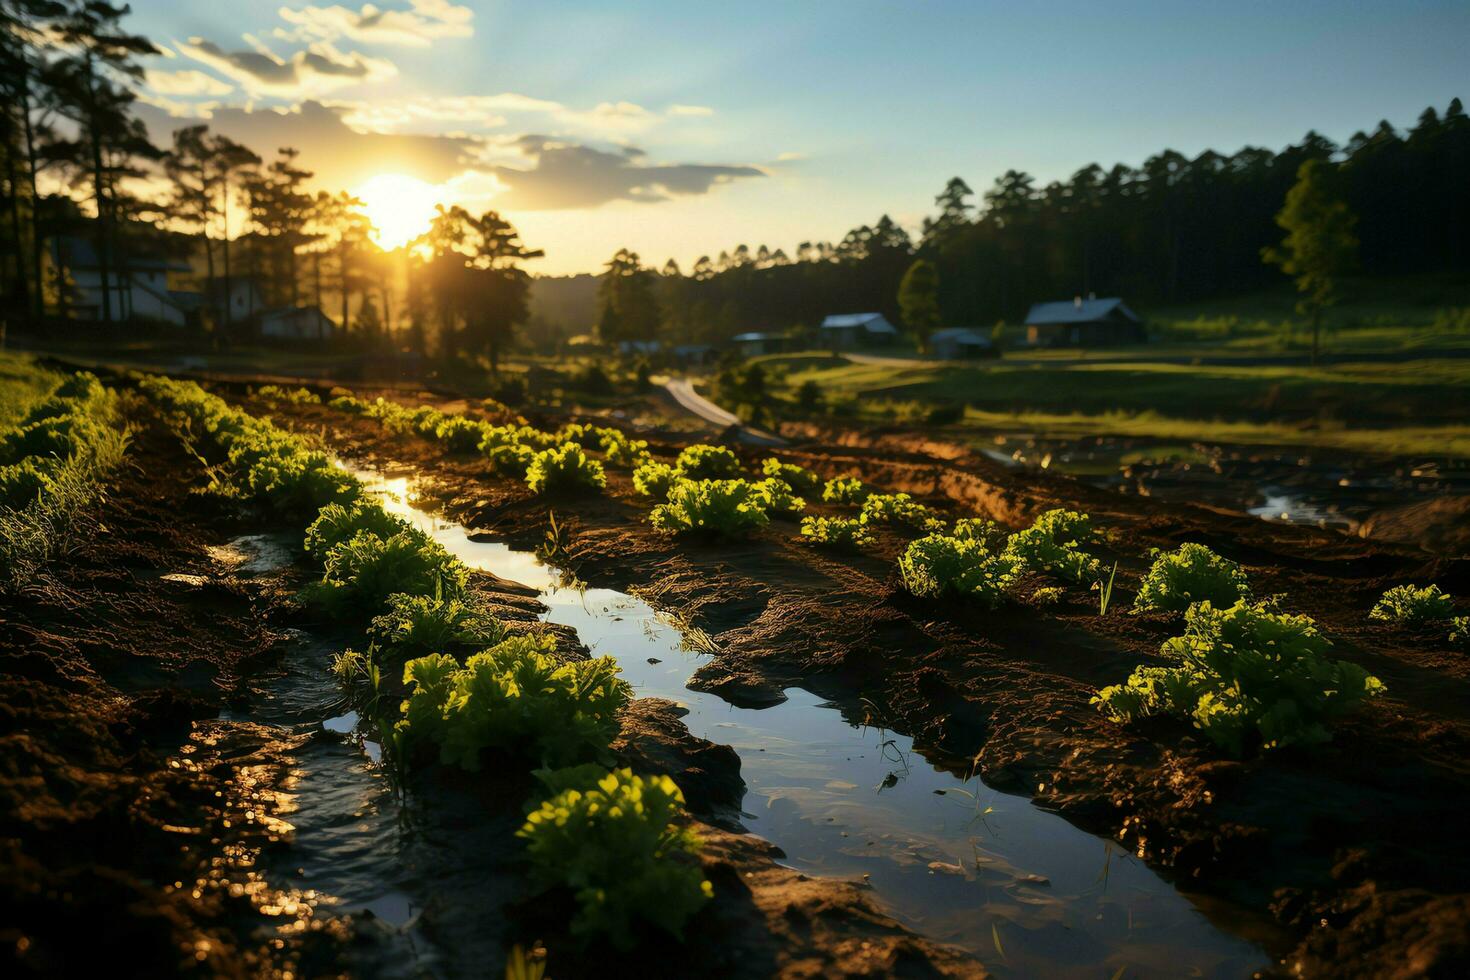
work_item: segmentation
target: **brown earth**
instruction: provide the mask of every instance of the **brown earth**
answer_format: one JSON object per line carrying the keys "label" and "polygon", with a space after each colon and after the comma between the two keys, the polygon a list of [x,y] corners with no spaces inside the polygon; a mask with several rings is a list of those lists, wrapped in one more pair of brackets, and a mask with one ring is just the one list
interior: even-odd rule
{"label": "brown earth", "polygon": [[[225,502],[196,492],[203,473],[141,403],[131,402],[131,421],[137,430],[127,463],[77,535],[77,546],[17,595],[0,596],[0,951],[7,975],[90,975],[101,958],[121,975],[265,976],[413,972],[372,917],[333,914],[328,896],[282,884],[266,868],[293,864],[291,816],[300,751],[308,737],[274,726],[218,718],[223,706],[247,707],[280,664],[284,631],[291,626],[321,627],[292,599],[301,571],[260,579],[237,579],[230,559],[212,549],[243,533],[269,530]],[[615,751],[643,771],[668,772],[681,786],[709,844],[703,859],[717,898],[690,926],[689,942],[676,947],[655,936],[652,946],[684,976],[984,976],[983,967],[963,952],[915,937],[880,911],[858,885],[809,878],[777,864],[780,851],[734,830],[743,784],[734,752],[690,736],[670,703],[647,699],[629,706]],[[557,896],[528,900],[513,832],[527,788],[433,776],[425,793],[449,802],[440,829],[476,824],[494,848],[493,880],[472,883],[475,898],[510,903],[508,918],[495,908],[428,907],[422,916],[441,941],[493,915],[492,933],[523,923],[551,948],[552,976],[648,975],[647,954],[578,953],[564,937],[565,914],[545,920],[538,910],[557,909]],[[474,584],[498,616],[529,629],[552,629],[565,656],[585,656],[573,634],[537,623],[535,590],[479,574]],[[499,970],[492,958],[457,964],[467,975]],[[452,848],[435,859],[454,865]]]}
{"label": "brown earth", "polygon": [[[699,685],[740,703],[771,703],[790,685],[838,699],[856,719],[868,710],[961,768],[973,757],[992,786],[1025,793],[1084,827],[1114,837],[1179,879],[1283,924],[1293,938],[1276,952],[1282,972],[1329,976],[1451,976],[1470,968],[1470,858],[1459,832],[1470,795],[1470,664],[1437,630],[1404,630],[1372,621],[1366,613],[1386,587],[1435,581],[1452,593],[1470,593],[1470,562],[1429,558],[1413,549],[1201,507],[1114,494],[1051,474],[1016,472],[968,455],[947,459],[851,439],[852,446],[800,444],[780,454],[828,476],[853,474],[886,489],[907,491],[953,513],[986,515],[1015,528],[1051,506],[1086,510],[1110,534],[1101,557],[1120,561],[1115,609],[1099,617],[1096,595],[1076,586],[1042,609],[1032,597],[995,613],[914,600],[901,589],[894,563],[905,539],[885,531],[877,549],[856,557],[813,549],[779,521],[744,543],[671,540],[646,524],[647,503],[632,493],[626,474],[612,473],[607,495],[551,504],[569,534],[569,565],[583,581],[637,592],[711,634],[718,650],[697,676]],[[1175,618],[1123,613],[1152,547],[1167,547],[1198,540],[1246,566],[1259,595],[1280,594],[1286,608],[1315,617],[1341,657],[1362,664],[1386,682],[1389,694],[1344,723],[1330,746],[1241,761],[1223,760],[1184,725],[1165,721],[1129,729],[1109,722],[1087,703],[1096,688],[1120,680],[1179,628]],[[527,547],[541,543],[550,507],[472,457],[448,457],[426,441],[386,433],[377,423],[314,406],[280,406],[279,420],[324,435],[339,452],[375,462],[410,464],[429,478],[436,503],[468,526]],[[752,464],[768,452],[740,450]]]}

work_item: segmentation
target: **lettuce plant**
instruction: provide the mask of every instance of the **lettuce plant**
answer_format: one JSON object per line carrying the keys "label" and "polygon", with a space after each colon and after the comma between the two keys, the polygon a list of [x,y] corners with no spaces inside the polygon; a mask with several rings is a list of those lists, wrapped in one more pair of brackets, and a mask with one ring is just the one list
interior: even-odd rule
{"label": "lettuce plant", "polygon": [[484,451],[493,469],[500,474],[524,479],[536,454],[536,450],[521,443],[512,442],[500,444]]}
{"label": "lettuce plant", "polygon": [[867,522],[900,525],[936,533],[942,530],[943,522],[932,509],[916,501],[907,493],[871,494],[862,503],[862,516]]}
{"label": "lettuce plant", "polygon": [[798,493],[813,494],[821,490],[824,482],[817,473],[796,464],[786,463],[774,457],[769,457],[762,462],[762,474],[767,477],[779,479],[787,483]]}
{"label": "lettuce plant", "polygon": [[839,550],[856,551],[873,544],[873,538],[866,519],[860,516],[856,518],[809,516],[803,519],[800,528],[801,535],[814,543]]}
{"label": "lettuce plant", "polygon": [[538,495],[568,494],[600,491],[606,486],[606,476],[600,463],[590,458],[580,445],[568,443],[559,448],[547,449],[535,454],[526,471],[525,481],[528,488]]}
{"label": "lettuce plant", "polygon": [[1052,574],[1072,581],[1081,582],[1097,578],[1101,567],[1098,561],[1080,549],[1093,538],[1089,515],[1056,508],[1041,514],[1030,528],[1012,534],[1007,541],[1005,553],[1020,569],[1031,572]]}
{"label": "lettuce plant", "polygon": [[[404,520],[387,512],[377,500],[360,498],[346,504],[332,503],[321,508],[316,519],[307,527],[304,544],[305,550],[319,561],[324,561],[328,552],[334,545],[354,537],[358,532],[367,531],[381,538],[387,538],[400,532],[418,533]],[[428,537],[421,535],[426,542]]]}
{"label": "lettuce plant", "polygon": [[387,599],[387,612],[373,618],[366,633],[377,648],[391,655],[397,661],[434,653],[464,654],[494,646],[506,638],[506,626],[479,603],[470,597],[445,599],[438,596],[395,594]]}
{"label": "lettuce plant", "polygon": [[442,763],[477,772],[486,749],[507,752],[546,766],[564,766],[604,756],[619,727],[615,716],[631,698],[631,687],[618,676],[618,666],[611,657],[561,663],[554,655],[555,642],[550,636],[515,636],[468,658],[462,668],[453,657],[436,653],[407,662],[403,678],[409,691],[398,727],[410,744],[436,747]]}
{"label": "lettuce plant", "polygon": [[823,501],[836,504],[858,506],[864,503],[872,491],[856,477],[828,480],[824,487],[822,497]]}
{"label": "lettuce plant", "polygon": [[674,467],[680,480],[732,480],[742,477],[742,467],[739,459],[729,448],[704,444],[696,444],[686,448],[678,455]]}
{"label": "lettuce plant", "polygon": [[1470,616],[1457,616],[1452,618],[1447,639],[1450,644],[1460,647],[1470,647]]}
{"label": "lettuce plant", "polygon": [[1008,555],[991,553],[982,541],[945,535],[930,535],[911,542],[898,562],[905,587],[911,594],[924,598],[956,597],[978,602],[988,608],[999,607],[1017,574],[1017,563]]}
{"label": "lettuce plant", "polygon": [[485,430],[490,427],[482,422],[462,416],[452,415],[442,417],[433,430],[433,437],[452,453],[471,453],[478,449],[485,435]]}
{"label": "lettuce plant", "polygon": [[958,539],[980,543],[989,551],[1000,551],[1004,546],[1008,534],[994,521],[987,518],[962,518],[955,521],[949,535]]}
{"label": "lettuce plant", "polygon": [[1423,588],[1417,588],[1411,585],[1400,585],[1387,590],[1375,605],[1370,614],[1371,619],[1410,625],[1417,625],[1436,620],[1451,618],[1453,611],[1454,600],[1452,596],[1441,591],[1438,585],[1432,584]]}
{"label": "lettuce plant", "polygon": [[671,489],[678,478],[674,467],[648,459],[634,470],[632,478],[635,492],[659,500],[666,500]]}
{"label": "lettuce plant", "polygon": [[361,531],[329,548],[324,559],[325,572],[321,582],[307,596],[331,607],[348,607],[374,611],[383,610],[391,596],[401,593],[438,596],[448,599],[463,597],[468,581],[468,570],[461,562],[415,528],[383,538],[369,531]]}
{"label": "lettuce plant", "polygon": [[771,477],[753,484],[757,493],[761,507],[770,517],[794,519],[806,508],[805,499],[795,495],[791,486],[779,478]]}
{"label": "lettuce plant", "polygon": [[1150,553],[1156,558],[1142,581],[1133,607],[1135,611],[1150,610],[1183,611],[1194,602],[1209,601],[1217,608],[1227,608],[1240,599],[1250,599],[1250,589],[1246,575],[1239,565],[1220,556],[1203,544],[1185,543],[1174,551],[1162,553],[1156,548]]}
{"label": "lettuce plant", "polygon": [[632,439],[618,429],[602,429],[601,447],[605,455],[608,466],[620,469],[635,469],[651,459],[647,441]]}
{"label": "lettuce plant", "polygon": [[1333,722],[1365,700],[1383,694],[1384,684],[1355,664],[1332,660],[1323,655],[1330,645],[1309,617],[1279,613],[1268,604],[1251,604],[1243,600],[1220,610],[1206,600],[1189,607],[1185,615],[1185,633],[1164,643],[1160,654],[1175,665],[1137,668],[1124,684],[1103,688],[1092,701],[1113,719],[1126,722],[1156,715],[1187,717],[1213,744],[1237,758],[1256,746],[1264,750],[1293,745],[1310,745],[1329,741]]}
{"label": "lettuce plant", "polygon": [[637,776],[627,768],[608,772],[595,766],[584,767],[539,774],[553,794],[532,811],[517,835],[526,841],[534,882],[539,888],[569,888],[578,906],[570,927],[575,936],[605,938],[621,949],[631,949],[635,941],[634,924],[641,919],[679,938],[686,922],[714,895],[711,883],[704,878],[697,860],[701,844],[699,836],[682,820],[683,794],[669,776]]}
{"label": "lettuce plant", "polygon": [[667,503],[655,507],[648,518],[657,529],[672,533],[721,535],[731,537],[749,534],[769,523],[769,518],[763,507],[763,500],[755,485],[743,480],[679,480],[669,490]]}

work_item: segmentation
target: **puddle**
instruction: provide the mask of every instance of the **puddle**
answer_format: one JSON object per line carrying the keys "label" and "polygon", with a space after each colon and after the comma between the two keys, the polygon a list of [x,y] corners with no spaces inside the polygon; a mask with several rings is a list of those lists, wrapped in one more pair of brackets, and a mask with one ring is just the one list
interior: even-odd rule
{"label": "puddle", "polygon": [[973,950],[996,974],[1016,976],[1246,976],[1270,963],[1260,946],[1217,925],[1260,938],[1257,922],[1230,921],[1203,898],[1187,896],[1116,844],[1084,832],[1023,798],[966,781],[929,764],[903,735],[849,724],[835,706],[801,689],[790,689],[786,702],[764,709],[744,709],[684,686],[704,655],[685,649],[679,632],[638,598],[609,589],[558,590],[556,573],[528,553],[513,551],[502,543],[470,540],[464,529],[413,506],[411,478],[352,468],[389,510],[418,525],[466,564],[541,590],[547,621],[572,627],[594,652],[614,655],[639,695],[666,697],[689,708],[684,721],[693,734],[736,749],[748,787],[743,806],[747,828],[784,849],[787,865],[814,874],[868,880],[889,911],[917,932]]}

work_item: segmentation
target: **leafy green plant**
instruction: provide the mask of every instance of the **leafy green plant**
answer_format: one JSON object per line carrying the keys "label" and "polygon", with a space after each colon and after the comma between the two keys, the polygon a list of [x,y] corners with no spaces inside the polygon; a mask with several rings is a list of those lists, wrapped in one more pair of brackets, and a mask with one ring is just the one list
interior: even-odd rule
{"label": "leafy green plant", "polygon": [[774,457],[769,457],[762,462],[762,474],[767,477],[779,479],[787,483],[798,493],[807,494],[816,493],[822,489],[824,481],[817,473],[796,464],[786,463]]}
{"label": "leafy green plant", "polygon": [[955,521],[949,535],[957,539],[979,543],[988,550],[997,552],[1003,549],[1008,534],[994,521],[987,518],[962,518]]}
{"label": "leafy green plant", "polygon": [[294,389],[288,389],[274,385],[265,385],[256,390],[257,396],[270,401],[307,405],[321,405],[321,398],[307,388],[301,387]]}
{"label": "leafy green plant", "polygon": [[1097,578],[1099,562],[1081,550],[1080,546],[1092,540],[1090,517],[1083,513],[1054,509],[1041,514],[1030,528],[1011,534],[1003,552],[1016,563],[1018,570],[1052,574],[1076,582]]}
{"label": "leafy green plant", "polygon": [[1185,634],[1164,642],[1160,653],[1175,666],[1137,668],[1124,684],[1103,688],[1092,701],[1113,719],[1126,722],[1156,715],[1185,716],[1214,744],[1235,757],[1255,746],[1268,749],[1291,745],[1311,745],[1331,740],[1331,723],[1362,702],[1383,693],[1384,684],[1355,664],[1325,658],[1328,643],[1309,617],[1279,613],[1268,604],[1250,604],[1243,599],[1221,610],[1206,601],[1190,606],[1185,615]]}
{"label": "leafy green plant", "polygon": [[651,459],[647,441],[632,439],[617,429],[602,429],[601,447],[605,455],[608,466],[620,469],[635,469]]}
{"label": "leafy green plant", "polygon": [[1116,560],[1109,574],[1106,579],[1099,578],[1094,587],[1099,593],[1099,616],[1106,616],[1111,603],[1118,565]]}
{"label": "leafy green plant", "polygon": [[521,443],[503,443],[484,451],[493,469],[498,473],[524,479],[536,454],[536,450]]}
{"label": "leafy green plant", "polygon": [[1174,551],[1163,553],[1157,548],[1150,553],[1156,558],[1142,581],[1133,607],[1135,611],[1152,610],[1183,611],[1194,602],[1209,601],[1217,608],[1225,608],[1242,599],[1250,599],[1250,589],[1246,575],[1239,565],[1220,556],[1203,544],[1185,543]]}
{"label": "leafy green plant", "polygon": [[639,465],[634,471],[632,478],[635,492],[659,500],[666,500],[670,491],[678,478],[674,468],[666,464],[650,460]]}
{"label": "leafy green plant", "polygon": [[618,676],[618,666],[611,657],[561,663],[554,657],[555,640],[547,636],[515,636],[468,658],[462,667],[448,655],[433,654],[407,662],[403,679],[410,692],[402,707],[403,719],[397,724],[410,745],[435,746],[443,763],[478,772],[485,750],[496,750],[529,758],[547,766],[563,766],[602,757],[619,727],[615,716],[631,698],[631,687]]}
{"label": "leafy green plant", "polygon": [[743,480],[678,480],[670,490],[667,503],[654,507],[648,520],[658,529],[672,533],[721,535],[733,537],[749,534],[769,523],[769,518],[763,507],[763,500],[755,485]]}
{"label": "leafy green plant", "polygon": [[862,516],[869,523],[880,523],[905,526],[936,533],[942,530],[943,522],[932,509],[916,501],[907,493],[871,494],[862,503]]}
{"label": "leafy green plant", "polygon": [[1005,554],[995,555],[979,540],[941,535],[930,535],[912,542],[898,562],[906,590],[922,598],[956,597],[978,602],[991,609],[1000,605],[1017,574],[1017,562]]}
{"label": "leafy green plant", "polygon": [[1470,616],[1457,616],[1452,618],[1447,639],[1452,645],[1463,647],[1470,647]]}
{"label": "leafy green plant", "polygon": [[580,445],[568,443],[558,448],[548,449],[535,454],[526,471],[525,481],[528,488],[538,495],[568,494],[601,491],[606,485],[606,476],[600,463],[590,458]]}
{"label": "leafy green plant", "polygon": [[823,501],[834,504],[860,506],[872,492],[861,480],[855,477],[828,480],[824,487],[822,497]]}
{"label": "leafy green plant", "polygon": [[770,517],[795,519],[805,508],[806,504],[804,499],[795,495],[791,486],[779,478],[771,477],[753,484],[761,507]]}
{"label": "leafy green plant", "polygon": [[452,453],[471,453],[479,448],[489,426],[482,422],[462,416],[445,416],[436,424],[433,435],[435,439]]}
{"label": "leafy green plant", "polygon": [[809,516],[803,519],[800,528],[801,535],[816,544],[840,550],[856,551],[873,544],[873,538],[866,519],[861,516],[854,518]]}
{"label": "leafy green plant", "polygon": [[398,661],[432,653],[464,654],[494,646],[506,638],[506,626],[480,603],[469,597],[446,599],[438,596],[395,594],[388,597],[386,612],[372,619],[366,633],[377,648]]}
{"label": "leafy green plant", "polygon": [[411,526],[401,518],[390,514],[375,500],[360,498],[346,504],[331,503],[321,508],[316,519],[306,528],[304,549],[319,561],[324,561],[328,552],[334,545],[351,538],[361,531],[367,531],[381,538],[386,538],[398,533],[412,531]]}
{"label": "leafy green plant", "polygon": [[742,476],[742,467],[739,459],[729,448],[704,444],[697,444],[685,448],[676,459],[675,468],[678,478],[686,480],[733,480]]}
{"label": "leafy green plant", "polygon": [[332,546],[326,553],[324,560],[325,571],[322,581],[307,591],[307,598],[332,609],[349,608],[373,611],[383,610],[392,596],[401,593],[438,596],[447,599],[462,598],[469,580],[467,567],[415,528],[384,538],[365,530]]}
{"label": "leafy green plant", "polygon": [[526,840],[534,884],[542,888],[565,887],[571,891],[578,907],[570,927],[575,936],[602,936],[623,950],[633,947],[635,940],[634,924],[640,919],[679,937],[686,922],[714,895],[711,883],[704,878],[696,859],[702,845],[698,836],[682,819],[683,794],[668,776],[638,776],[625,768],[609,772],[590,765],[574,769],[538,774],[552,792],[528,817],[518,836]]}
{"label": "leafy green plant", "polygon": [[1411,585],[1402,585],[1391,588],[1379,599],[1370,613],[1371,619],[1410,625],[1417,625],[1432,621],[1450,618],[1453,613],[1454,600],[1452,596],[1441,591],[1438,585],[1432,584],[1423,588],[1417,588]]}

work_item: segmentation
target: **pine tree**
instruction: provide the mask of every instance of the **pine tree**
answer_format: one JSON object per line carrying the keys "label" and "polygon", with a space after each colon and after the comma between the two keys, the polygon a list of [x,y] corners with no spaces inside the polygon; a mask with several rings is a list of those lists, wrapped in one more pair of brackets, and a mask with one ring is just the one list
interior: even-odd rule
{"label": "pine tree", "polygon": [[904,324],[914,335],[921,349],[927,349],[929,335],[942,324],[938,295],[938,272],[933,263],[921,258],[911,264],[901,280],[897,298]]}
{"label": "pine tree", "polygon": [[1353,267],[1356,261],[1358,244],[1354,231],[1357,218],[1331,185],[1333,172],[1330,164],[1315,158],[1302,163],[1297,173],[1297,181],[1287,194],[1284,206],[1275,221],[1287,234],[1279,246],[1270,246],[1262,250],[1263,259],[1294,278],[1299,295],[1298,312],[1312,319],[1312,363],[1316,363],[1319,353],[1322,312],[1337,301],[1338,278]]}

